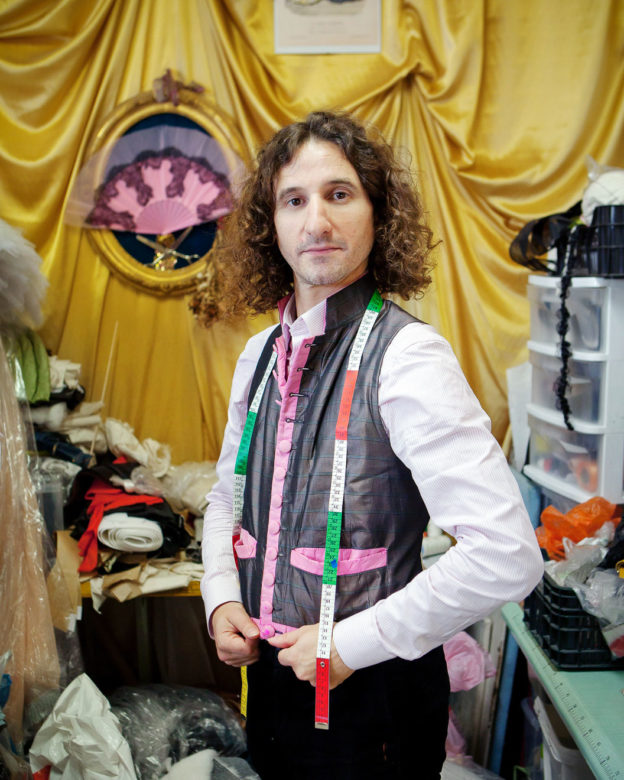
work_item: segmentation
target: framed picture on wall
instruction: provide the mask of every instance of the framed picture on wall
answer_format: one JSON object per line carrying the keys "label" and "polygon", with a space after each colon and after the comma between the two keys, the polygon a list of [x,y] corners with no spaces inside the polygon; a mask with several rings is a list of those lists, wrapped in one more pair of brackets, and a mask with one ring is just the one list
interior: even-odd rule
{"label": "framed picture on wall", "polygon": [[274,0],[274,51],[279,54],[357,53],[373,53],[381,51],[381,0]]}
{"label": "framed picture on wall", "polygon": [[117,276],[145,292],[158,295],[182,295],[194,290],[199,275],[206,272],[220,241],[221,221],[232,209],[231,186],[241,171],[245,155],[243,142],[234,124],[204,92],[181,87],[175,92],[175,99],[161,99],[154,91],[141,93],[119,105],[90,142],[85,155],[85,162],[70,192],[65,214],[66,223],[86,229],[88,239],[97,254]]}

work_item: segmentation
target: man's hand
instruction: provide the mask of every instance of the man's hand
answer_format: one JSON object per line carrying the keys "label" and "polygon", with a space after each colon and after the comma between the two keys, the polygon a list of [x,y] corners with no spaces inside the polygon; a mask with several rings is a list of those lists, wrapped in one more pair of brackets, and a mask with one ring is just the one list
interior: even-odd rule
{"label": "man's hand", "polygon": [[210,617],[219,659],[232,666],[238,667],[250,664],[256,661],[259,656],[259,630],[250,618],[240,602],[226,602],[215,609]]}
{"label": "man's hand", "polygon": [[[291,667],[298,679],[310,682],[313,687],[316,683],[316,656],[318,637],[318,624],[314,624],[283,634],[275,636],[267,640],[273,647],[284,648],[277,654],[280,664]],[[335,688],[354,672],[346,666],[338,654],[335,644],[332,638],[330,654],[330,689]]]}

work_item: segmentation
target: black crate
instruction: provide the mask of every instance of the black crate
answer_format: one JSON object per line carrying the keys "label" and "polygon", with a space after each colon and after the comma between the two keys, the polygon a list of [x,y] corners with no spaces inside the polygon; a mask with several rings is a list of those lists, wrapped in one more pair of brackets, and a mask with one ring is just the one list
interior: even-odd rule
{"label": "black crate", "polygon": [[560,586],[545,573],[543,579],[524,602],[524,621],[540,646],[558,669],[569,671],[578,670],[582,671],[624,668],[624,659],[614,659],[604,639],[597,618],[584,611],[573,589]]}

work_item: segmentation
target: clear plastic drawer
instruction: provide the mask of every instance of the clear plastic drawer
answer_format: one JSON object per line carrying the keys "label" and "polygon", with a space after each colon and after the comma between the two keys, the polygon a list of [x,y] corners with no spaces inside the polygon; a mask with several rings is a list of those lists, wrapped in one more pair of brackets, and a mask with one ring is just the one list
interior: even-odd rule
{"label": "clear plastic drawer", "polygon": [[[605,303],[606,287],[573,287],[569,289],[566,305],[569,312],[569,320],[566,338],[573,350],[588,351],[600,351],[605,349],[602,332],[602,319]],[[529,284],[527,290],[530,306],[530,331],[532,340],[554,345],[560,344],[561,338],[557,331],[560,321],[561,300],[559,286],[539,286],[535,284]]]}
{"label": "clear plastic drawer", "polygon": [[[594,423],[601,421],[602,398],[604,387],[605,363],[600,361],[583,361],[571,359],[568,362],[568,385],[565,396],[569,403],[572,416],[579,420]],[[556,384],[560,377],[562,364],[560,358],[530,350],[529,356],[532,367],[532,387],[531,402],[549,408],[556,408]]]}
{"label": "clear plastic drawer", "polygon": [[529,463],[551,478],[575,487],[591,495],[601,495],[611,501],[619,504],[624,493],[624,434],[591,433],[568,429],[545,421],[529,413],[528,419],[531,430],[529,448]]}

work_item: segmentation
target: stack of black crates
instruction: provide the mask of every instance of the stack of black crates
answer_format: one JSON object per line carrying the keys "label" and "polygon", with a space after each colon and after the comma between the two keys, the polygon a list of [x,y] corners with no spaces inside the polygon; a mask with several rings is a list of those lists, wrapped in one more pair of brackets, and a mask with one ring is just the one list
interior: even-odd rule
{"label": "stack of black crates", "polygon": [[524,620],[538,643],[557,668],[563,670],[581,670],[585,671],[624,668],[624,659],[614,660],[601,631],[598,619],[584,610],[576,594],[572,588],[560,586],[546,573],[537,588],[524,600]]}

